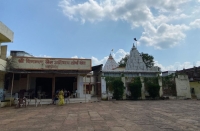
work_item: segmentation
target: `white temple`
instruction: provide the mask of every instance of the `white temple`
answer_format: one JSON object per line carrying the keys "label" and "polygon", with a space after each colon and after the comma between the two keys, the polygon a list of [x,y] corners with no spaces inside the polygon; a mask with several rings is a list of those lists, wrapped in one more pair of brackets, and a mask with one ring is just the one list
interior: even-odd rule
{"label": "white temple", "polygon": [[[130,82],[135,78],[133,77],[141,77],[139,78],[143,81],[143,78],[146,77],[156,77],[159,75],[160,71],[159,67],[155,66],[151,67],[152,68],[147,68],[146,65],[143,60],[142,57],[135,46],[133,44],[133,46],[130,51],[130,54],[127,61],[126,66],[125,68],[119,68],[118,65],[111,55],[111,53],[102,71],[102,80],[101,78],[102,93],[105,93],[106,91],[106,86],[105,77],[121,77],[125,87],[126,87],[126,91],[124,92],[128,91],[128,86]],[[143,82],[142,90],[142,99],[145,99],[145,91],[144,84]]]}
{"label": "white temple", "polygon": [[142,58],[142,57],[135,46],[133,44],[133,46],[130,51],[130,54],[127,61],[126,67],[121,69],[117,69],[119,68],[118,65],[114,59],[110,53],[110,55],[102,71],[102,72],[104,76],[108,76],[119,77],[122,73],[127,77],[135,77],[139,76],[148,77],[153,77],[157,76],[160,71],[159,67],[155,66],[151,67],[152,68],[147,68]]}

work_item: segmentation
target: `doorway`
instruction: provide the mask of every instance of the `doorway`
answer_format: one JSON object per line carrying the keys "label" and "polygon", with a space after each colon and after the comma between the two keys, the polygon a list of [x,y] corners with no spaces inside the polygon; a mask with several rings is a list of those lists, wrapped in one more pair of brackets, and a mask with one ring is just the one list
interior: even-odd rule
{"label": "doorway", "polygon": [[55,80],[55,91],[63,89],[64,91],[64,89],[68,91],[70,91],[71,94],[75,92],[76,88],[76,85],[74,83],[78,82],[77,81],[76,77],[56,77]]}
{"label": "doorway", "polygon": [[52,98],[52,78],[42,78],[38,77],[37,79],[36,77],[36,83],[35,96],[38,98],[44,98],[44,99],[46,98],[50,99],[48,98]]}

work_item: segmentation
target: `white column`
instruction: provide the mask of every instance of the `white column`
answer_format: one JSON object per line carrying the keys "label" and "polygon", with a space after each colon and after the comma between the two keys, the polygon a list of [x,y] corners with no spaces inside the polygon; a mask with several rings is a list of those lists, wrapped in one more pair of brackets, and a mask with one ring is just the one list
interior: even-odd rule
{"label": "white column", "polygon": [[[125,78],[126,77],[122,77],[121,80],[124,84],[124,87],[126,87]],[[126,99],[126,93],[127,89],[125,88],[124,90],[123,99]]]}
{"label": "white column", "polygon": [[83,92],[83,76],[78,75],[77,78],[77,94],[78,98],[84,97]]}
{"label": "white column", "polygon": [[160,87],[160,91],[159,92],[160,98],[163,94],[162,82],[162,78],[158,78],[158,83]]}
{"label": "white column", "polygon": [[0,59],[1,57],[1,42],[0,44]]}
{"label": "white column", "polygon": [[145,92],[144,79],[143,77],[140,77],[140,80],[142,84],[141,93],[142,100],[143,99],[145,99]]}
{"label": "white column", "polygon": [[101,93],[106,93],[106,83],[105,78],[102,78],[101,76]]}

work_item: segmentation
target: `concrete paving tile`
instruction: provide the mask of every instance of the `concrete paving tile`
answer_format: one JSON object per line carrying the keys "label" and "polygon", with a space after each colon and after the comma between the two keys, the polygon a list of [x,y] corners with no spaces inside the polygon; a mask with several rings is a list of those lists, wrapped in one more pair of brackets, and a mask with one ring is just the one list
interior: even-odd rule
{"label": "concrete paving tile", "polygon": [[78,130],[76,131],[94,131],[94,128],[89,126],[85,127],[78,127]]}
{"label": "concrete paving tile", "polygon": [[126,131],[124,128],[120,127],[111,127],[111,131]]}
{"label": "concrete paving tile", "polygon": [[56,116],[51,119],[56,121],[59,120],[57,121],[62,121],[66,119],[66,117],[64,116]]}
{"label": "concrete paving tile", "polygon": [[105,126],[95,125],[93,126],[95,131],[109,131],[110,129],[110,127],[103,125]]}
{"label": "concrete paving tile", "polygon": [[141,126],[139,127],[145,131],[161,131],[163,130],[153,125],[140,125]]}
{"label": "concrete paving tile", "polygon": [[58,130],[60,131],[77,131],[77,129],[63,129],[65,128]]}
{"label": "concrete paving tile", "polygon": [[181,130],[180,125],[178,124],[164,124],[159,126],[155,125],[161,129],[170,129],[177,130]]}
{"label": "concrete paving tile", "polygon": [[84,118],[78,117],[77,121],[91,121],[91,119],[89,118]]}
{"label": "concrete paving tile", "polygon": [[69,130],[67,131],[90,130],[101,131],[120,130],[132,131],[133,129],[137,131],[152,131],[150,130],[159,131],[188,131],[192,130],[197,131],[200,129],[200,115],[199,111],[200,107],[198,101],[190,100],[186,101],[180,100],[166,101],[117,101],[113,102],[107,101],[88,103],[69,104],[61,107],[62,106],[51,105],[39,107],[30,106],[26,108],[15,109],[12,107],[0,108],[0,131],[20,130],[21,131],[33,130],[54,131]]}
{"label": "concrete paving tile", "polygon": [[[24,128],[11,128],[13,129],[5,130],[6,131],[26,131],[28,129]],[[2,130],[1,129],[1,131],[2,131]],[[4,131],[4,130],[3,129],[3,131]]]}
{"label": "concrete paving tile", "polygon": [[176,130],[170,129],[162,129],[162,131],[174,131]]}
{"label": "concrete paving tile", "polygon": [[112,127],[116,127],[123,126],[123,125],[116,121],[106,121],[107,126]]}
{"label": "concrete paving tile", "polygon": [[77,126],[73,125],[62,125],[64,126],[60,127],[59,131],[77,131],[78,130],[78,126],[76,125]]}
{"label": "concrete paving tile", "polygon": [[91,125],[96,126],[96,125],[101,126],[105,126],[106,125],[106,121],[91,121]]}
{"label": "concrete paving tile", "polygon": [[154,122],[153,121],[149,121],[145,119],[144,120],[138,121],[132,121],[135,123],[139,125],[153,125]]}
{"label": "concrete paving tile", "polygon": [[134,124],[134,122],[126,119],[120,119],[118,120],[117,121],[117,122],[124,126],[126,125],[130,125]]}
{"label": "concrete paving tile", "polygon": [[82,112],[78,114],[80,118],[86,118],[90,117],[88,113],[89,112]]}
{"label": "concrete paving tile", "polygon": [[57,128],[53,127],[55,128],[51,127],[46,127],[41,129],[43,130],[41,131],[59,131],[60,128]]}
{"label": "concrete paving tile", "polygon": [[105,120],[113,120],[116,119],[111,116],[107,116],[103,115],[105,116],[100,116]]}
{"label": "concrete paving tile", "polygon": [[93,121],[98,121],[105,120],[101,117],[95,117],[90,119]]}
{"label": "concrete paving tile", "polygon": [[142,129],[140,125],[134,124],[131,125],[126,125],[125,124],[124,129],[126,129],[126,131],[146,131]]}
{"label": "concrete paving tile", "polygon": [[63,125],[77,125],[78,124],[77,120],[65,120],[63,123]]}
{"label": "concrete paving tile", "polygon": [[91,121],[78,121],[77,125],[80,127],[90,126],[91,125]]}

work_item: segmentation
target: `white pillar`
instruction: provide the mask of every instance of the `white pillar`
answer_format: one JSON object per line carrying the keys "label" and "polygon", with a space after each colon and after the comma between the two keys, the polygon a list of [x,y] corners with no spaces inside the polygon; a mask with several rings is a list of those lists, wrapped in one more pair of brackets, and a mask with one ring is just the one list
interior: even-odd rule
{"label": "white pillar", "polygon": [[0,44],[0,59],[1,57],[1,42]]}
{"label": "white pillar", "polygon": [[77,78],[77,97],[79,98],[84,97],[83,92],[83,76],[78,75]]}
{"label": "white pillar", "polygon": [[101,93],[106,93],[106,83],[105,78],[101,77]]}
{"label": "white pillar", "polygon": [[[124,87],[126,87],[125,80],[125,77],[122,77],[121,79],[124,84]],[[124,90],[123,99],[126,99],[126,88]]]}
{"label": "white pillar", "polygon": [[158,83],[160,87],[159,93],[160,97],[163,96],[163,91],[162,82],[162,78],[158,78]]}
{"label": "white pillar", "polygon": [[140,80],[142,84],[141,93],[141,98],[144,99],[145,99],[145,92],[144,79],[143,77],[140,77]]}
{"label": "white pillar", "polygon": [[10,107],[12,105],[11,100],[12,102],[12,98],[13,88],[14,78],[14,74],[13,72],[12,81],[11,91],[10,102]]}

